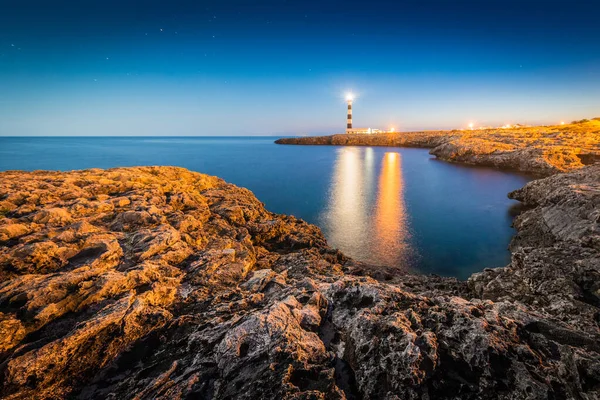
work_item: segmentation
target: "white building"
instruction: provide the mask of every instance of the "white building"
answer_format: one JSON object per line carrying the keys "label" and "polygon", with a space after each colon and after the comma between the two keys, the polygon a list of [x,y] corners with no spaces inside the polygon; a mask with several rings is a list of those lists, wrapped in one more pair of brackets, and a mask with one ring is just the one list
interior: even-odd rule
{"label": "white building", "polygon": [[368,128],[347,128],[346,131],[347,134],[370,134],[381,133],[382,131],[378,129]]}

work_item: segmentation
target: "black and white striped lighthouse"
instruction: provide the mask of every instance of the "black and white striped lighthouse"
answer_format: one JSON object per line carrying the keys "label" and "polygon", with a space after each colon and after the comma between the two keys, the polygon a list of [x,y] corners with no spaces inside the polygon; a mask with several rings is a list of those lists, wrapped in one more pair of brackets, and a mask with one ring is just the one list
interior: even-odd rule
{"label": "black and white striped lighthouse", "polygon": [[349,134],[352,129],[352,105],[353,97],[350,93],[346,98],[348,107],[347,108],[347,125],[346,132]]}

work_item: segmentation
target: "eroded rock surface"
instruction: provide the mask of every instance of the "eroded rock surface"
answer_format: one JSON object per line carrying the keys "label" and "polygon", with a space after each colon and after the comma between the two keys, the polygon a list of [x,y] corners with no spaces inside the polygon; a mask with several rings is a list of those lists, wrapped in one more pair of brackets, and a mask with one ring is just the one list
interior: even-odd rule
{"label": "eroded rock surface", "polygon": [[495,301],[517,301],[529,305],[539,311],[543,311],[566,323],[589,333],[594,341],[600,346],[599,326],[600,322],[600,245],[600,165],[594,165],[569,174],[561,174],[531,182],[523,188],[509,194],[510,197],[520,201],[528,208],[515,219],[514,224],[518,232],[511,244],[512,260],[510,265],[503,268],[489,269],[473,275],[469,280],[469,285],[478,296]]}
{"label": "eroded rock surface", "polygon": [[[168,166],[67,172],[0,173],[0,347],[1,397],[6,399],[59,398],[153,399],[157,398],[246,399],[421,399],[496,399],[599,398],[600,381],[600,349],[598,343],[598,320],[592,316],[593,302],[583,302],[588,309],[572,319],[510,293],[508,286],[491,292],[486,272],[469,286],[453,279],[409,275],[401,276],[352,261],[329,247],[318,228],[292,217],[269,213],[250,192],[216,178]],[[599,209],[581,198],[598,168],[582,171],[584,178],[558,177],[547,186],[570,184],[572,178],[581,185],[562,206],[541,194],[553,191],[529,186],[518,194],[526,203],[546,207],[579,205]],[[563,229],[559,220],[545,231],[544,242],[572,240],[592,252],[598,250],[587,214],[577,212],[578,228]],[[590,272],[587,293],[595,291],[597,260],[582,253],[577,265]],[[523,214],[518,226],[524,231],[540,229]]]}
{"label": "eroded rock surface", "polygon": [[572,171],[600,161],[600,120],[593,120],[583,123],[555,126],[527,127],[508,129],[499,129],[405,132],[367,135],[363,134],[342,134],[318,137],[285,138],[275,141],[280,144],[323,145],[368,146],[414,147],[431,148],[430,153],[442,160],[514,170],[546,176],[559,172]]}

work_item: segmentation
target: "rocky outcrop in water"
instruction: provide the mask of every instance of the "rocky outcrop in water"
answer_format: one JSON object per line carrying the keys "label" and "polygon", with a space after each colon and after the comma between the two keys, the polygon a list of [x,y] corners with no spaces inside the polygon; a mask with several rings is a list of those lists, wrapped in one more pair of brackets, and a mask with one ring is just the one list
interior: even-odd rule
{"label": "rocky outcrop in water", "polygon": [[442,160],[514,170],[546,176],[559,172],[571,171],[600,161],[600,120],[593,120],[584,123],[544,127],[527,127],[508,129],[486,129],[470,131],[434,131],[378,134],[369,135],[361,134],[345,134],[317,137],[283,138],[275,142],[279,144],[315,145],[369,146],[412,147],[431,148],[430,153]]}
{"label": "rocky outcrop in water", "polygon": [[[467,283],[445,278],[408,275],[394,277],[391,271],[355,262],[328,246],[319,229],[293,217],[269,213],[251,192],[212,177],[168,166],[67,172],[0,172],[0,350],[1,398],[12,399],[105,398],[114,399],[197,398],[378,399],[496,399],[599,398],[600,378],[597,307],[597,199],[598,166],[575,174],[553,177],[514,194],[533,208],[520,216],[513,263],[504,270],[482,272]],[[543,257],[554,257],[552,251],[563,252],[562,266],[571,274],[560,282]],[[577,227],[564,227],[558,212],[566,212]],[[583,310],[567,318],[569,303]],[[509,270],[523,267],[517,280]],[[526,268],[537,268],[535,275],[527,275]],[[573,292],[559,294],[569,284]]]}

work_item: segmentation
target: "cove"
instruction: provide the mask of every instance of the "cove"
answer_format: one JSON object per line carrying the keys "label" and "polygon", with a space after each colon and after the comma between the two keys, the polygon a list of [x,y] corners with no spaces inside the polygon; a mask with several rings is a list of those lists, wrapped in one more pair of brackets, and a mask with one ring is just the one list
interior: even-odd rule
{"label": "cove", "polygon": [[424,149],[380,147],[292,146],[275,145],[272,137],[172,137],[16,138],[0,137],[0,170],[64,170],[143,165],[174,165],[217,176],[254,192],[270,211],[294,215],[320,227],[331,245],[355,259],[375,264],[400,266],[408,272],[432,273],[464,279],[474,272],[508,264],[510,255],[507,248],[513,234],[511,208],[517,203],[507,198],[507,193],[521,187],[531,179],[526,176],[485,168],[466,167],[437,160]]}

